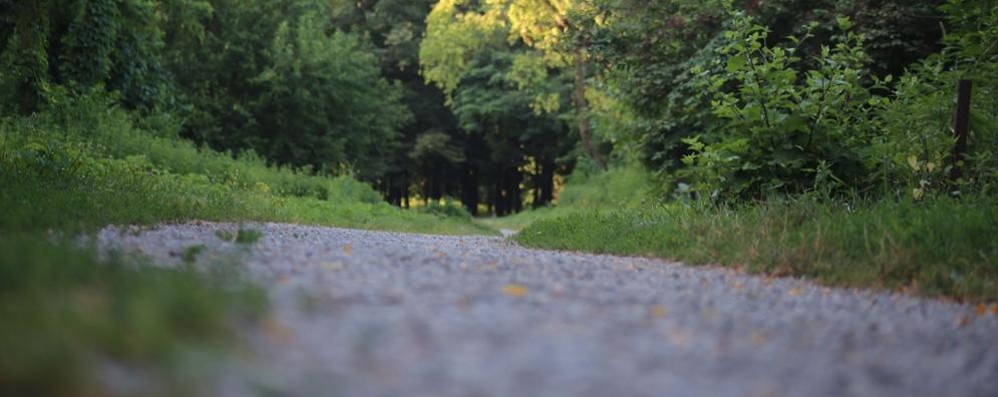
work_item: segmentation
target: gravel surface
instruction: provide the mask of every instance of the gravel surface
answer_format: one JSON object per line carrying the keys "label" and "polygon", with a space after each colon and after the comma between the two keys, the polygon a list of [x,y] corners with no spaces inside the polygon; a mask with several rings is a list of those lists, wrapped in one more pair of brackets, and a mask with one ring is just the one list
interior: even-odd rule
{"label": "gravel surface", "polygon": [[577,254],[523,249],[501,238],[429,236],[275,224],[251,225],[265,235],[249,247],[223,241],[214,233],[220,229],[235,230],[233,225],[202,223],[164,226],[140,232],[108,227],[98,237],[102,248],[137,251],[176,264],[185,248],[203,243],[209,248],[199,256],[199,263],[217,263],[219,258],[237,258],[248,276],[271,291],[272,317],[244,332],[252,347],[242,367],[219,387],[219,395],[356,396],[885,396],[998,396],[998,314],[977,315],[973,307],[938,300],[820,287],[806,281],[749,276],[725,269],[693,267],[650,259]]}

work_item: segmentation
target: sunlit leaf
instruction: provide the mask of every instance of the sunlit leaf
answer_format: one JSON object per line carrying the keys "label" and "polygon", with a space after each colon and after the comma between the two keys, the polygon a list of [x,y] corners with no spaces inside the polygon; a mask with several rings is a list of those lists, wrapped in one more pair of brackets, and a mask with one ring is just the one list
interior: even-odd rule
{"label": "sunlit leaf", "polygon": [[521,284],[513,283],[504,285],[501,291],[505,294],[514,297],[524,297],[528,291],[527,287]]}

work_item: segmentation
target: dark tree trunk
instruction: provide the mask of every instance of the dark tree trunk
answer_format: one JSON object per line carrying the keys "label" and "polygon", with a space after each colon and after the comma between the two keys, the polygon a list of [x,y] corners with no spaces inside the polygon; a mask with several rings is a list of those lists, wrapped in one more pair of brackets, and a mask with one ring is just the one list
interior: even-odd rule
{"label": "dark tree trunk", "polygon": [[494,201],[495,205],[494,212],[496,216],[503,216],[507,214],[507,199],[505,189],[505,170],[503,164],[500,162],[497,166],[497,177],[494,183]]}
{"label": "dark tree trunk", "polygon": [[539,200],[535,202],[535,207],[544,206],[549,204],[553,201],[555,168],[556,168],[554,161],[545,158],[540,167],[540,185],[538,189],[539,193]]}
{"label": "dark tree trunk", "polygon": [[478,189],[478,173],[477,166],[469,163],[466,163],[463,167],[462,184],[461,188],[462,202],[465,207],[472,216],[478,216],[478,211],[479,194]]}
{"label": "dark tree trunk", "polygon": [[409,182],[407,172],[403,178],[402,192],[404,203],[404,208],[408,209],[412,207],[410,207],[410,199]]}
{"label": "dark tree trunk", "polygon": [[522,211],[523,204],[520,184],[522,180],[522,173],[515,167],[510,167],[505,170],[504,184],[504,188],[506,204],[506,214],[512,214]]}

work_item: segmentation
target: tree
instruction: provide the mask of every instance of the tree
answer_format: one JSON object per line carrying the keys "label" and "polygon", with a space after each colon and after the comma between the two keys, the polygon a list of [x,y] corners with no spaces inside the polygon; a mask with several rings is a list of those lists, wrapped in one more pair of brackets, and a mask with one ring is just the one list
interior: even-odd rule
{"label": "tree", "polygon": [[181,15],[173,14],[202,3],[192,0],[162,1],[173,6],[160,10],[160,2],[150,1],[83,0],[2,0],[0,6],[0,43],[3,47],[0,59],[2,64],[4,85],[12,87],[8,95],[13,96],[22,114],[36,111],[48,84],[87,88],[99,85],[122,94],[121,102],[126,108],[147,110],[173,100],[170,74],[162,67],[163,37],[167,27],[164,21],[182,19]]}
{"label": "tree", "polygon": [[356,35],[337,31],[332,23],[330,6],[324,2],[307,0],[255,1],[214,0],[212,17],[205,21],[203,44],[192,47],[174,47],[171,66],[178,77],[178,83],[193,105],[185,135],[219,150],[254,150],[272,162],[299,167],[307,166],[317,171],[338,173],[350,170],[363,179],[374,180],[388,170],[388,155],[397,138],[397,131],[410,117],[401,102],[401,89],[381,77],[376,57]]}
{"label": "tree", "polygon": [[[461,180],[459,192],[470,212],[477,211],[477,196],[469,193],[478,191],[477,179],[467,177],[476,175],[476,170],[466,161],[436,159],[434,168],[420,163],[411,155],[418,150],[421,141],[434,142],[443,134],[448,137],[450,144],[465,149],[464,138],[451,111],[446,107],[443,92],[427,82],[419,75],[419,45],[425,29],[427,15],[436,0],[374,0],[352,1],[338,0],[333,2],[334,24],[371,40],[374,46],[374,52],[378,58],[383,77],[401,84],[403,102],[413,116],[410,122],[400,128],[400,139],[389,154],[388,169],[375,183],[389,202],[402,206],[409,202],[411,190],[421,185],[423,193],[433,192],[437,199],[456,192],[446,182]],[[424,189],[432,185],[435,189]],[[467,159],[471,153],[464,153]]]}
{"label": "tree", "polygon": [[[468,61],[482,44],[495,40],[504,34],[511,43],[518,40],[541,54],[536,60],[540,60],[544,67],[539,69],[544,74],[548,68],[572,68],[574,89],[572,96],[576,117],[577,131],[586,150],[594,161],[604,170],[607,166],[605,158],[593,140],[590,126],[587,93],[587,75],[589,35],[581,16],[587,15],[589,5],[581,0],[507,0],[489,1],[482,4],[471,4],[465,0],[442,0],[435,6],[428,18],[428,32],[421,49],[420,58],[425,78],[439,85],[446,92],[452,92],[469,66]],[[543,101],[551,97],[542,95],[539,99]]]}

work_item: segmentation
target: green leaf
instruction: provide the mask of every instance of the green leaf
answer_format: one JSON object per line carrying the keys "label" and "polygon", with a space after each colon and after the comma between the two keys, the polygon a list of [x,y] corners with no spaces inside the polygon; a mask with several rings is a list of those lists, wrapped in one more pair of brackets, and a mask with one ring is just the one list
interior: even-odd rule
{"label": "green leaf", "polygon": [[743,70],[747,64],[746,60],[744,56],[738,55],[739,56],[734,56],[728,59],[726,70],[729,72],[737,72]]}

